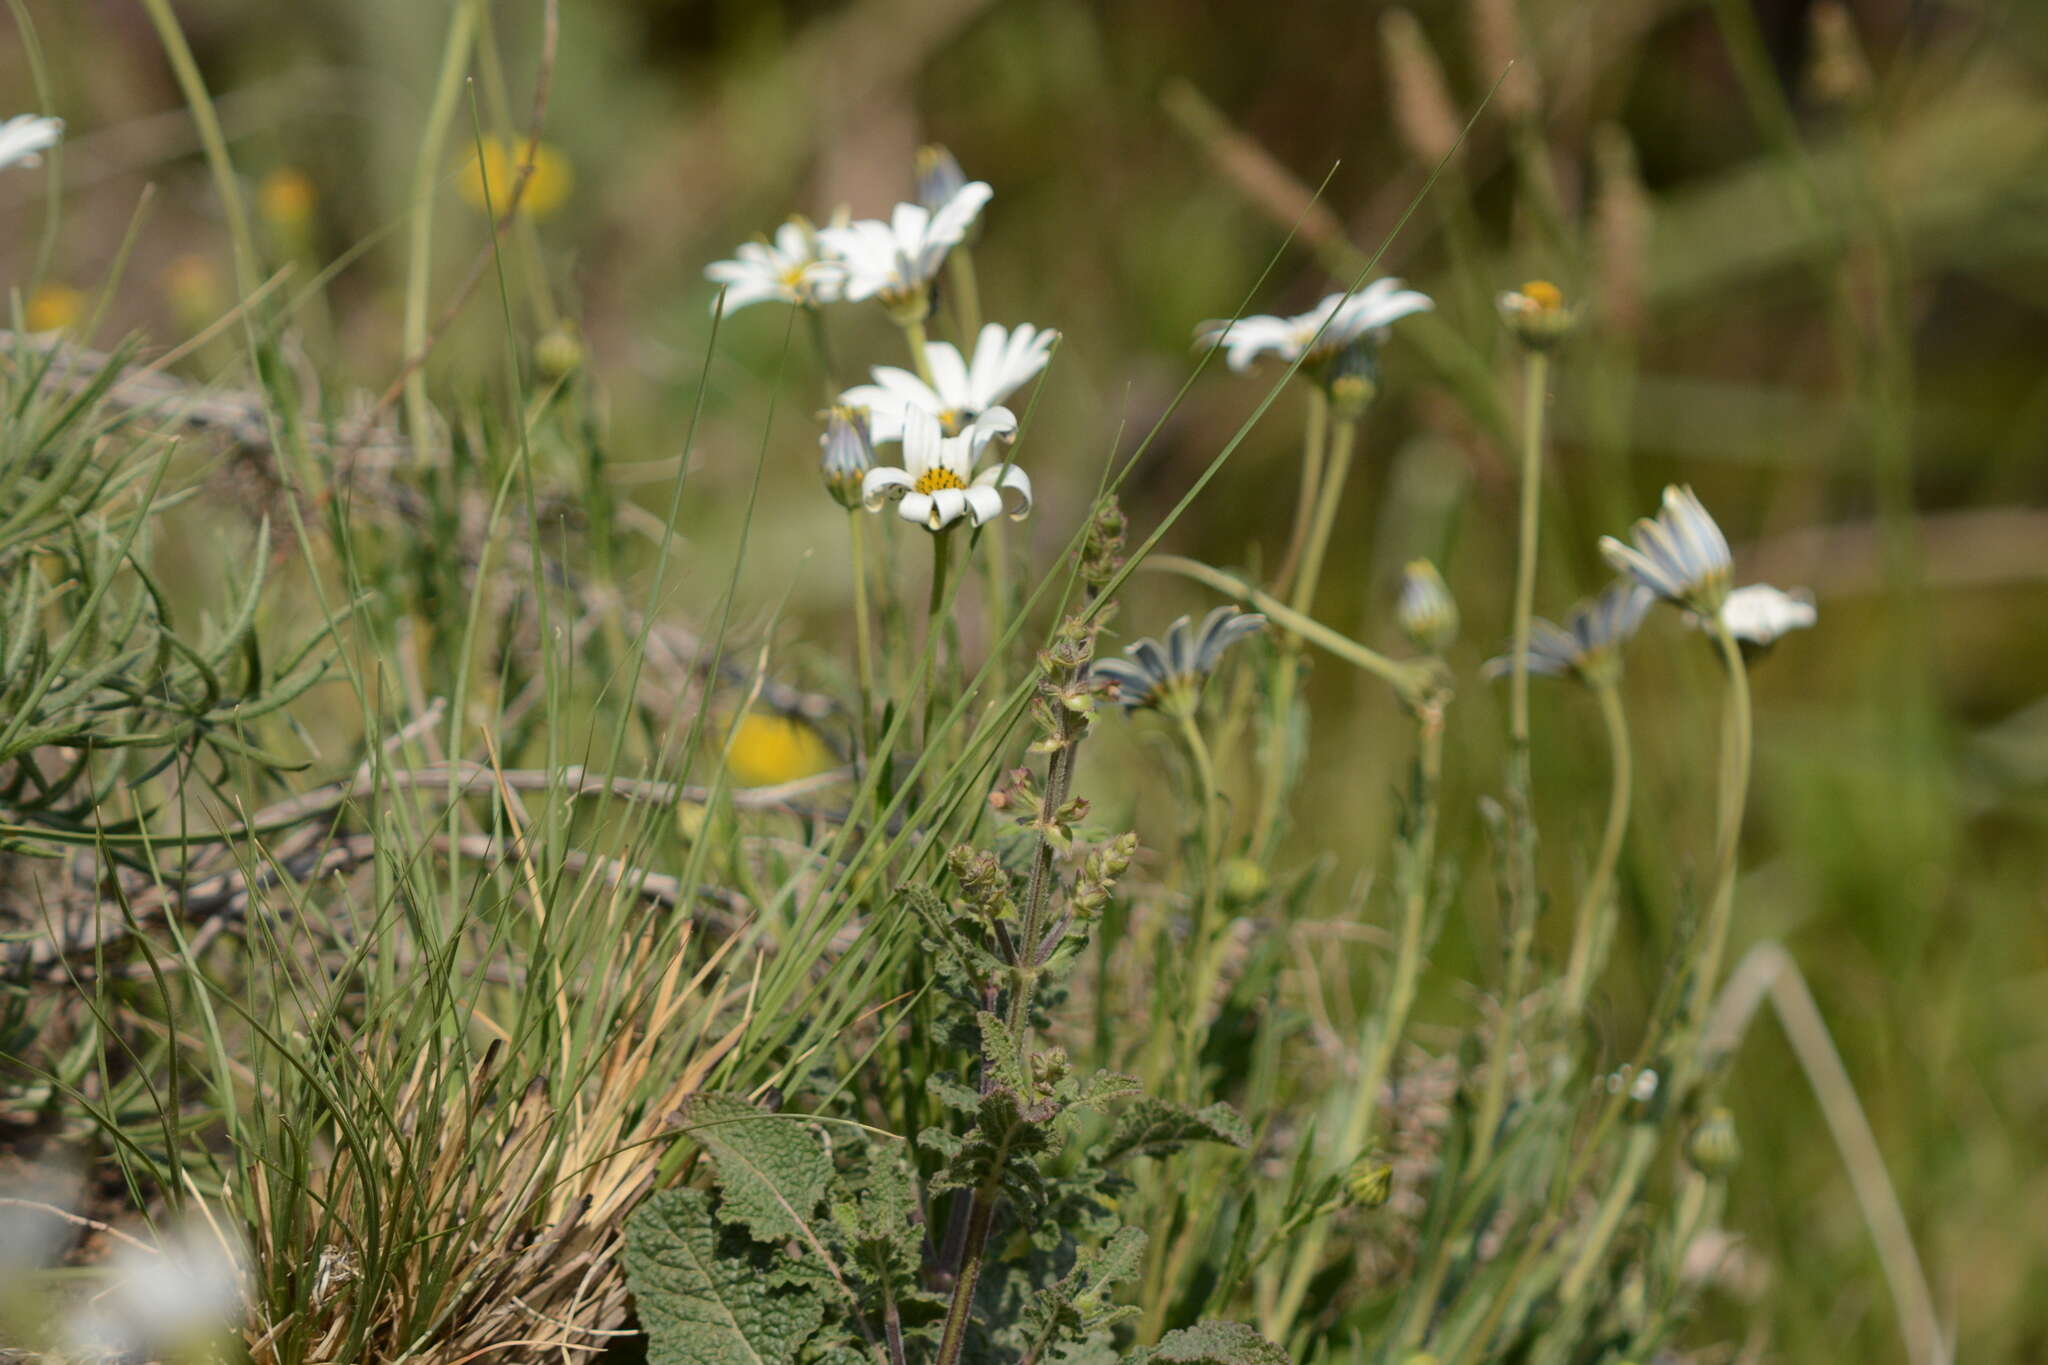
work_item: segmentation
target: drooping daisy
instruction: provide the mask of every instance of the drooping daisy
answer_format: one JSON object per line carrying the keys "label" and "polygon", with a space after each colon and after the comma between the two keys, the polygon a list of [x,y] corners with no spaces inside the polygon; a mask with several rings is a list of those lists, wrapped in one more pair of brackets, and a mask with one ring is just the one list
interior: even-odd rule
{"label": "drooping daisy", "polygon": [[1265,627],[1264,615],[1243,612],[1229,604],[1210,610],[1198,627],[1191,625],[1191,616],[1181,616],[1170,625],[1163,639],[1142,638],[1125,647],[1123,659],[1098,659],[1091,664],[1090,677],[1115,685],[1115,700],[1127,710],[1156,709],[1171,714],[1190,714],[1199,702],[1201,686],[1231,645]]}
{"label": "drooping daisy", "polygon": [[976,474],[973,467],[986,440],[978,440],[973,430],[950,436],[943,434],[936,418],[920,409],[908,409],[903,417],[902,467],[878,466],[867,473],[862,484],[863,503],[870,512],[879,512],[886,503],[895,502],[898,515],[935,533],[947,529],[964,516],[977,527],[1005,512],[1015,521],[1028,515],[1032,502],[1030,481],[1023,471],[1007,461]]}
{"label": "drooping daisy", "polygon": [[16,165],[31,167],[40,164],[42,152],[55,145],[62,138],[64,120],[22,113],[0,123],[0,168]]}
{"label": "drooping daisy", "polygon": [[1440,573],[1428,559],[1418,559],[1405,566],[1396,604],[1397,623],[1414,647],[1427,653],[1441,655],[1455,640],[1461,622],[1457,605]]}
{"label": "drooping daisy", "polygon": [[[1739,643],[1760,650],[1767,648],[1784,635],[1795,630],[1811,628],[1817,621],[1817,609],[1810,591],[1802,587],[1788,592],[1767,584],[1753,584],[1731,590],[1720,608],[1720,621]],[[1691,612],[1687,621],[1697,629],[1710,630],[1707,619]]]}
{"label": "drooping daisy", "polygon": [[1600,540],[1601,553],[1616,570],[1628,576],[1658,596],[1679,603],[1712,620],[1728,596],[1732,566],[1731,554],[1724,535],[1690,488],[1673,485],[1664,490],[1661,509],[1655,518],[1638,519],[1632,531],[1633,547],[1609,535]]}
{"label": "drooping daisy", "polygon": [[833,256],[822,240],[831,229],[819,230],[801,216],[795,216],[777,229],[772,242],[747,242],[736,248],[735,257],[708,265],[703,273],[708,280],[725,285],[724,312],[730,313],[760,302],[778,301],[802,307],[815,307],[841,299],[847,268]]}
{"label": "drooping daisy", "polygon": [[1375,341],[1396,321],[1434,308],[1429,296],[1405,288],[1397,277],[1378,280],[1353,294],[1333,293],[1305,313],[1288,317],[1256,315],[1233,320],[1205,320],[1196,330],[1199,345],[1221,344],[1230,369],[1242,372],[1268,354],[1286,365],[1300,359],[1310,367],[1333,358],[1353,343],[1368,338]]}
{"label": "drooping daisy", "polygon": [[948,342],[929,342],[924,349],[933,381],[929,384],[912,372],[889,366],[872,367],[874,383],[856,386],[842,394],[840,404],[869,410],[873,440],[884,443],[901,439],[904,412],[913,407],[936,416],[944,434],[953,435],[974,428],[993,413],[1002,413],[1010,424],[997,435],[1014,431],[1015,420],[1000,404],[1045,367],[1059,333],[1025,324],[1010,330],[992,322],[981,329],[970,361]]}
{"label": "drooping daisy", "polygon": [[[1576,603],[1560,625],[1539,617],[1531,621],[1527,667],[1532,675],[1577,678],[1592,685],[1610,683],[1619,675],[1619,649],[1635,634],[1656,598],[1651,592],[1629,578],[1615,580],[1596,597]],[[1488,677],[1506,676],[1512,669],[1511,656],[1499,656],[1487,662],[1483,670]]]}
{"label": "drooping daisy", "polygon": [[898,203],[888,221],[862,220],[821,230],[819,236],[826,249],[844,262],[846,273],[844,297],[852,302],[876,297],[894,312],[920,320],[929,305],[929,287],[952,247],[959,244],[994,191],[983,181],[963,183],[945,202],[932,209],[916,203]]}

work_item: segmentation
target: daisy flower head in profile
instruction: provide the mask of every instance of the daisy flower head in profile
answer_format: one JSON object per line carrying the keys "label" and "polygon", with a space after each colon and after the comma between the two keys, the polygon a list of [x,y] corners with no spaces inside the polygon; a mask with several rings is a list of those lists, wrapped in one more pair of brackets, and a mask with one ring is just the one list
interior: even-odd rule
{"label": "daisy flower head in profile", "polygon": [[1320,370],[1357,342],[1376,350],[1394,322],[1435,307],[1430,296],[1406,288],[1398,278],[1383,278],[1351,294],[1333,293],[1304,313],[1287,317],[1256,315],[1233,320],[1217,319],[1201,322],[1196,333],[1198,346],[1221,345],[1229,368],[1242,373],[1269,356],[1284,365],[1300,361],[1306,369]]}
{"label": "daisy flower head in profile", "polygon": [[977,528],[1005,512],[1013,520],[1022,520],[1031,510],[1032,496],[1028,475],[1007,460],[975,474],[974,466],[988,439],[971,430],[950,436],[943,433],[936,418],[920,409],[908,409],[903,418],[901,467],[877,466],[864,475],[861,499],[871,513],[893,502],[900,517],[936,533],[947,531],[964,516]]}
{"label": "daisy flower head in profile", "polygon": [[820,438],[822,479],[830,496],[850,511],[862,505],[862,484],[867,474],[875,466],[867,413],[858,408],[836,406],[827,413],[827,425]]}
{"label": "daisy flower head in profile", "polygon": [[974,181],[961,184],[941,204],[898,203],[888,220],[861,220],[820,230],[819,237],[826,249],[845,264],[844,297],[850,301],[878,298],[901,323],[921,322],[930,310],[930,286],[952,248],[961,242],[994,192],[985,182]]}
{"label": "daisy flower head in profile", "polygon": [[56,145],[62,139],[64,120],[30,114],[19,114],[0,122],[0,168],[18,165],[31,168],[41,163],[41,153]]}
{"label": "daisy flower head in profile", "polygon": [[[1753,584],[1730,590],[1720,609],[1720,622],[1747,653],[1760,654],[1789,632],[1813,627],[1817,621],[1817,609],[1811,592],[1803,587],[1788,591],[1766,584]],[[1697,613],[1688,613],[1687,622],[1695,628],[1711,634],[1713,629],[1706,618]]]}
{"label": "daisy flower head in profile", "polygon": [[1710,620],[1716,619],[1729,593],[1733,559],[1724,535],[1691,489],[1673,484],[1664,490],[1661,507],[1656,517],[1639,519],[1631,531],[1632,545],[1609,535],[1601,538],[1600,549],[1610,565],[1660,598],[1675,602]]}
{"label": "daisy flower head in profile", "polygon": [[[1595,597],[1575,604],[1560,624],[1538,617],[1531,622],[1527,666],[1529,674],[1578,680],[1594,687],[1614,683],[1620,676],[1620,649],[1634,636],[1656,598],[1647,588],[1627,577],[1617,579]],[[1512,659],[1505,655],[1489,660],[1483,670],[1488,677],[1504,677],[1512,671]]]}
{"label": "daisy flower head in profile", "polygon": [[1425,558],[1410,562],[1404,569],[1396,604],[1397,623],[1412,645],[1427,654],[1441,655],[1455,642],[1460,622],[1459,609],[1446,583],[1433,563]]}
{"label": "daisy flower head in profile", "polygon": [[847,270],[822,242],[829,229],[819,230],[801,216],[794,216],[776,230],[773,240],[742,243],[735,251],[734,257],[705,267],[705,278],[724,287],[723,308],[727,314],[760,302],[780,302],[812,309],[841,299]]}
{"label": "daisy flower head in profile", "polygon": [[1496,307],[1505,325],[1523,345],[1533,350],[1549,350],[1571,333],[1578,321],[1579,309],[1568,304],[1562,290],[1548,280],[1534,280],[1516,289],[1504,291],[1496,296]]}
{"label": "daisy flower head in profile", "polygon": [[1262,629],[1266,623],[1264,615],[1243,612],[1228,604],[1212,609],[1196,627],[1188,615],[1174,620],[1162,639],[1142,638],[1125,647],[1123,659],[1098,659],[1091,665],[1090,678],[1115,686],[1114,700],[1128,711],[1151,709],[1178,716],[1192,715],[1199,703],[1201,686],[1233,644]]}
{"label": "daisy flower head in profile", "polygon": [[970,359],[946,341],[925,343],[924,352],[930,383],[907,370],[879,365],[870,370],[874,382],[847,390],[839,400],[842,406],[866,408],[871,418],[873,440],[884,443],[902,439],[904,414],[913,409],[935,416],[944,435],[986,429],[988,437],[1010,434],[1015,428],[1015,417],[1002,405],[1004,400],[1046,367],[1059,333],[1025,324],[1010,330],[992,322],[981,329]]}

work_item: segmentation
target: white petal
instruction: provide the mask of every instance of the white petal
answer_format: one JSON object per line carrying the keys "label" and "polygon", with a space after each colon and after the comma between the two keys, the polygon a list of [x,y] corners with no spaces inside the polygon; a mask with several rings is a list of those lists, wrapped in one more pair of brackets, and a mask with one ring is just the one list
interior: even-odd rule
{"label": "white petal", "polygon": [[906,408],[903,413],[903,431],[902,438],[904,466],[914,480],[943,464],[946,455],[945,444],[937,419],[931,414],[915,408]]}
{"label": "white petal", "polygon": [[938,410],[964,411],[976,407],[967,367],[957,349],[949,343],[937,342],[926,345],[926,359],[932,374],[932,388],[939,400]]}
{"label": "white petal", "polygon": [[959,243],[994,193],[986,182],[974,181],[964,185],[931,216],[925,235],[925,242],[951,246]]}
{"label": "white petal", "polygon": [[1003,496],[996,489],[978,483],[964,492],[969,517],[973,525],[978,527],[1000,515],[1004,506]]}
{"label": "white petal", "polygon": [[886,501],[903,501],[915,482],[907,472],[899,468],[881,466],[869,470],[864,477],[861,490],[863,504],[869,512],[878,511]]}
{"label": "white petal", "polygon": [[940,489],[931,498],[931,506],[925,518],[925,525],[932,530],[941,530],[957,521],[968,512],[968,502],[964,489]]}
{"label": "white petal", "polygon": [[1024,471],[1013,464],[1004,464],[985,471],[974,480],[973,488],[990,489],[1000,494],[1004,506],[1012,520],[1021,520],[1030,512],[1032,505],[1032,491],[1030,481]]}
{"label": "white petal", "polygon": [[1006,407],[991,407],[978,414],[960,435],[968,440],[973,457],[977,459],[981,453],[991,442],[1014,434],[1018,428],[1018,422],[1014,414]]}
{"label": "white petal", "polygon": [[929,525],[935,503],[930,495],[913,492],[902,497],[897,506],[897,514],[901,519],[920,525]]}
{"label": "white petal", "polygon": [[[728,285],[722,293],[722,310],[727,315],[761,302],[788,301],[785,293],[776,285],[756,281]],[[712,310],[717,313],[721,306],[721,297],[715,296],[712,302]]]}

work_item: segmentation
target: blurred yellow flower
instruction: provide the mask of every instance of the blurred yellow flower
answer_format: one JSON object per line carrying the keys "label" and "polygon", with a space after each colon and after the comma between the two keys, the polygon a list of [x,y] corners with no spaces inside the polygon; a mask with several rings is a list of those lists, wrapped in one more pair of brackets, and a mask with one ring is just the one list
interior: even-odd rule
{"label": "blurred yellow flower", "polygon": [[78,290],[64,283],[52,282],[41,286],[26,300],[25,323],[29,332],[46,332],[66,329],[78,321],[83,311],[84,295]]}
{"label": "blurred yellow flower", "polygon": [[[502,212],[511,195],[527,144],[522,138],[509,147],[499,138],[487,137],[482,140],[482,157],[472,156],[459,177],[458,188],[464,200],[480,210]],[[546,218],[565,201],[573,182],[573,172],[567,159],[558,149],[541,142],[534,150],[533,169],[521,201],[521,211],[536,219]]]}
{"label": "blurred yellow flower", "polygon": [[283,233],[302,233],[310,222],[318,199],[316,187],[310,177],[296,167],[276,168],[264,177],[258,188],[259,213],[273,229]]}
{"label": "blurred yellow flower", "polygon": [[208,257],[196,252],[176,257],[162,272],[161,282],[164,293],[182,324],[192,327],[203,326],[215,320],[228,306],[223,278],[220,271]]}
{"label": "blurred yellow flower", "polygon": [[727,772],[736,783],[747,787],[775,785],[822,773],[838,765],[838,759],[821,735],[804,720],[772,712],[755,710],[741,718],[727,756]]}

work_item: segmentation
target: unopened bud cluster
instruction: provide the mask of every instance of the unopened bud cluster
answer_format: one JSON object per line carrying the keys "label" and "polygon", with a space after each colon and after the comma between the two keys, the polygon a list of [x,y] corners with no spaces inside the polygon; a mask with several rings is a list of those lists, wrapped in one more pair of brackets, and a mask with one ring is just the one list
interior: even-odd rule
{"label": "unopened bud cluster", "polygon": [[1119,502],[1113,494],[1102,499],[1091,518],[1084,538],[1079,565],[1079,576],[1091,595],[1100,593],[1122,568],[1127,523]]}
{"label": "unopened bud cluster", "polygon": [[1004,782],[987,797],[991,809],[1011,816],[1018,824],[1036,828],[1052,845],[1063,853],[1071,848],[1075,826],[1085,819],[1089,809],[1089,801],[1079,796],[1070,797],[1054,806],[1043,798],[1029,769],[1019,767],[1011,771]]}
{"label": "unopened bud cluster", "polygon": [[1071,748],[1084,734],[1101,697],[1089,674],[1097,628],[1076,616],[1063,623],[1048,646],[1039,654],[1039,690],[1031,705],[1031,716],[1041,736],[1029,747],[1033,753],[1053,754]]}
{"label": "unopened bud cluster", "polygon": [[1011,881],[994,854],[963,844],[950,851],[948,859],[952,873],[970,907],[990,924],[1015,919],[1016,907],[1010,895]]}
{"label": "unopened bud cluster", "polygon": [[1138,847],[1137,835],[1128,832],[1118,836],[1109,843],[1085,857],[1068,902],[1077,921],[1091,922],[1098,918],[1108,904],[1117,882],[1127,870]]}

